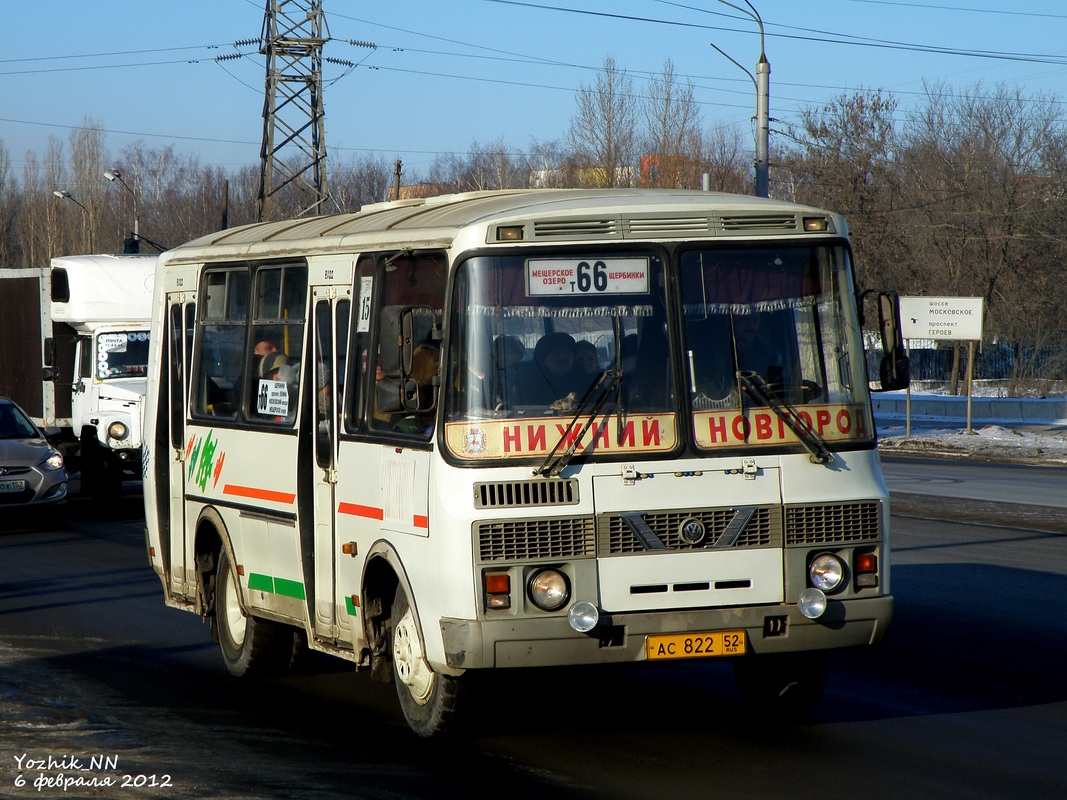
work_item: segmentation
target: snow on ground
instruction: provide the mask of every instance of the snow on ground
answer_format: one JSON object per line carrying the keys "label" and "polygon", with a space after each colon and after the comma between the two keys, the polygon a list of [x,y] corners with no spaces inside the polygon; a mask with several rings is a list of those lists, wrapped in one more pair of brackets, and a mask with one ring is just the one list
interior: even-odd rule
{"label": "snow on ground", "polygon": [[[878,434],[883,452],[958,456],[985,460],[1067,465],[1067,419],[974,419],[968,433],[966,416],[925,416],[913,413],[909,437],[902,404],[897,406],[898,413],[875,413]],[[932,388],[921,389],[914,386],[910,394],[914,408],[924,408],[923,400],[942,401],[924,405],[934,413],[965,413],[964,398],[953,397],[942,389]],[[1059,386],[1056,391],[1050,391],[1027,411],[1039,417],[1050,411],[1062,414],[1064,393]],[[1001,398],[1005,394],[998,386],[975,383],[973,398]],[[1017,413],[1018,405],[996,400],[992,406],[999,406],[993,413]],[[905,392],[889,392],[874,397],[904,397]],[[950,405],[955,400],[959,405]]]}
{"label": "snow on ground", "polygon": [[912,421],[911,437],[907,437],[906,421],[902,418],[876,419],[881,449],[886,453],[945,455],[976,458],[985,460],[1067,465],[1067,425],[1058,422],[1038,423],[1018,423],[972,424],[971,433],[967,432],[966,421],[944,419]]}

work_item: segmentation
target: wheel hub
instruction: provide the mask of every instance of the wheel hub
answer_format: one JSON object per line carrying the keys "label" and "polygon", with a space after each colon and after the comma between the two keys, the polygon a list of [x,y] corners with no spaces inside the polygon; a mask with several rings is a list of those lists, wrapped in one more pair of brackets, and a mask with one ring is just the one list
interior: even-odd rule
{"label": "wheel hub", "polygon": [[432,692],[434,674],[425,660],[412,611],[409,607],[396,625],[393,637],[393,658],[397,676],[407,687],[414,701],[420,705],[426,704]]}

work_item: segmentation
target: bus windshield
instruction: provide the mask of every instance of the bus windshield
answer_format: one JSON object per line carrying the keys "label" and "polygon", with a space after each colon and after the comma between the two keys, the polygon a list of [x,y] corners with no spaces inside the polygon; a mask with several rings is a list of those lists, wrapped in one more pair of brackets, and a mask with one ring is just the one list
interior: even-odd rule
{"label": "bus windshield", "polygon": [[[570,456],[665,453],[680,447],[687,434],[697,450],[760,446],[804,446],[819,453],[835,443],[871,440],[865,367],[858,326],[849,301],[852,291],[846,247],[785,246],[691,249],[677,255],[680,310],[666,290],[664,257],[658,252],[627,251],[549,255],[476,256],[459,265],[453,298],[450,370],[444,389],[446,442],[453,455],[464,460],[544,458],[570,450]],[[672,351],[671,319],[682,319],[681,347]]]}
{"label": "bus windshield", "polygon": [[590,424],[581,445],[583,450],[667,452],[678,442],[674,372],[669,350],[663,260],[657,252],[629,252],[492,256],[474,257],[458,267],[452,320],[451,377],[445,390],[446,436],[451,453],[463,459],[545,457],[560,443],[572,444],[586,421]]}
{"label": "bus windshield", "polygon": [[[695,442],[698,448],[788,443],[806,439],[824,442],[869,439],[874,433],[867,417],[867,382],[858,324],[849,302],[841,302],[852,294],[847,251],[844,247],[801,247],[703,249],[684,252],[680,260],[687,379]],[[770,406],[774,413],[755,409]]]}

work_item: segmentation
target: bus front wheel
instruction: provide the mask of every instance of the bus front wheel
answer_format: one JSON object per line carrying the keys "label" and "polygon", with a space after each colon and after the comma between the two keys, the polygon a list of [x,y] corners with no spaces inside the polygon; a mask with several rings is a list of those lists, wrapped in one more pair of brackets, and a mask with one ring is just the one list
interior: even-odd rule
{"label": "bus front wheel", "polygon": [[219,557],[215,585],[215,618],[221,652],[228,671],[235,676],[286,672],[294,658],[294,631],[286,626],[246,614],[240,603],[237,577],[227,552],[223,550]]}
{"label": "bus front wheel", "polygon": [[409,726],[418,735],[427,737],[442,733],[451,725],[461,693],[461,684],[458,678],[434,671],[425,658],[418,620],[402,586],[398,586],[391,610],[390,647],[393,674],[402,711]]}

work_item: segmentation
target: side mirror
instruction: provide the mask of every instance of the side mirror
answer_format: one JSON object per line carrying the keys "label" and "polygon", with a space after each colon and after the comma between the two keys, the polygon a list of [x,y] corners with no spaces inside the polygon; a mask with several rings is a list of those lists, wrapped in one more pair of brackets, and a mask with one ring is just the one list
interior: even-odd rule
{"label": "side mirror", "polygon": [[907,388],[910,383],[910,361],[905,353],[899,307],[899,295],[894,292],[883,292],[878,295],[879,320],[883,355],[881,360],[879,372],[881,387],[878,391],[893,391]]}

